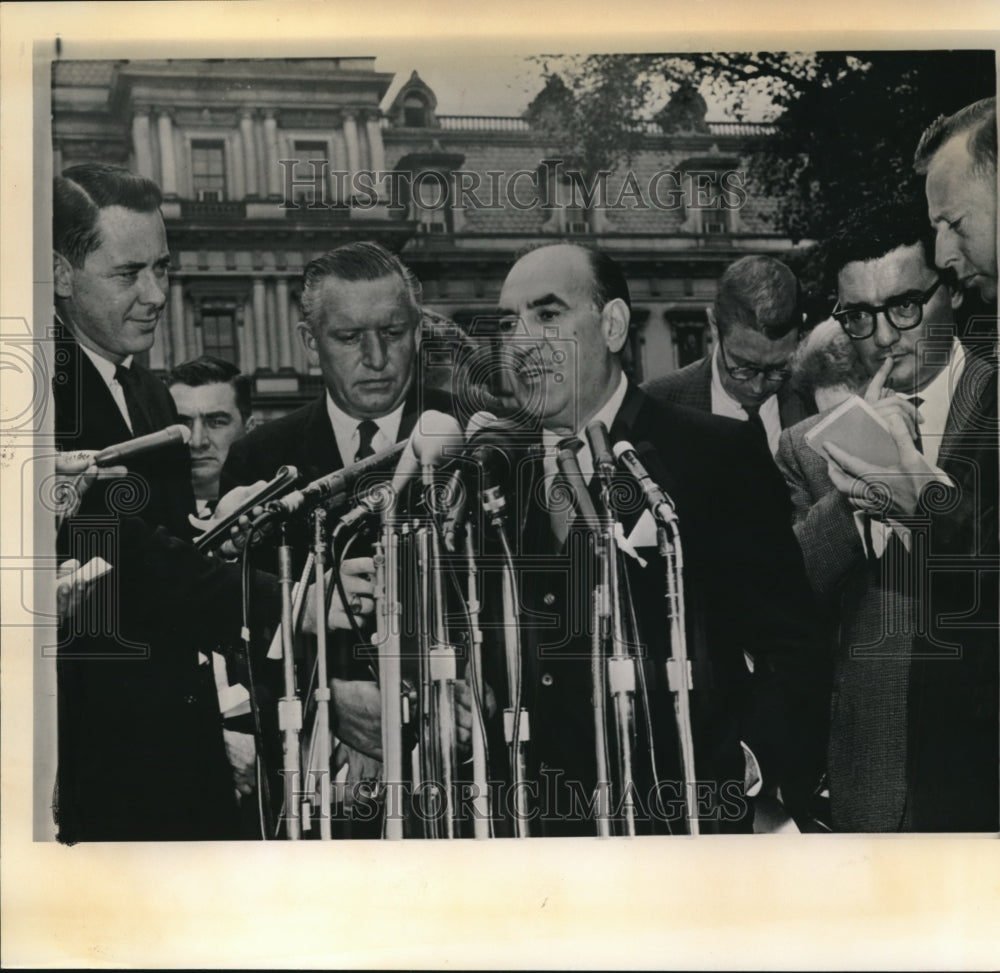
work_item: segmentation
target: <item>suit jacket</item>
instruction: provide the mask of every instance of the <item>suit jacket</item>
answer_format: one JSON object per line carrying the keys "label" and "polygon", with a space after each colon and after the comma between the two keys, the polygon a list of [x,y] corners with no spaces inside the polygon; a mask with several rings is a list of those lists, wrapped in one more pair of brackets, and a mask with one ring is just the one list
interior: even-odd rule
{"label": "suit jacket", "polygon": [[911,553],[894,537],[880,560],[868,560],[849,505],[828,478],[826,461],[807,445],[804,436],[821,417],[813,417],[784,432],[776,460],[789,485],[795,512],[795,531],[802,547],[811,584],[826,607],[833,667],[828,774],[834,828],[846,831],[945,830],[996,830],[997,824],[997,507],[996,364],[970,356],[954,394],[937,462],[958,485],[955,493],[929,490],[919,511],[905,522],[912,532]]}
{"label": "suit jacket", "polygon": [[[110,512],[139,516],[153,527],[163,525],[175,537],[190,539],[194,533],[187,516],[195,511],[189,451],[182,443],[151,452],[128,463],[129,475],[127,481],[105,487],[96,483],[83,498],[80,515],[104,515]],[[99,449],[134,438],[106,384],[87,355],[68,331],[60,327],[55,342],[55,369],[53,388],[57,445],[63,450]],[[178,422],[178,415],[172,398],[164,384],[145,368],[134,361],[131,368],[137,382],[139,395],[155,431]]]}
{"label": "suit jacket", "polygon": [[[767,784],[780,783],[799,771],[815,748],[822,682],[814,670],[820,655],[811,596],[791,527],[787,494],[764,446],[744,424],[676,406],[660,406],[632,385],[611,429],[611,438],[652,445],[645,463],[676,504],[682,540],[688,649],[695,674],[692,698],[697,780],[704,783],[701,812],[705,829],[749,830],[753,818],[743,794],[744,762],[741,740],[757,755]],[[518,575],[522,600],[524,696],[531,720],[529,768],[542,793],[541,826],[545,834],[594,834],[594,822],[565,812],[574,794],[588,797],[596,781],[589,653],[592,576],[584,553],[590,533],[578,518],[562,551],[553,542],[549,514],[540,503],[541,459],[530,455],[519,463],[511,496],[517,499]],[[627,572],[638,616],[649,707],[638,706],[651,720],[659,780],[664,784],[665,808],[651,810],[643,828],[663,831],[663,817],[670,818],[669,830],[685,830],[678,816],[683,798],[672,703],[666,684],[664,662],[667,650],[663,564],[655,549],[644,551],[648,567],[629,560]],[[637,723],[637,775],[643,802],[651,795],[649,753],[641,715]],[[645,509],[628,477],[622,476],[619,497],[632,496],[621,516],[627,536]],[[752,674],[743,653],[753,658]]]}
{"label": "suit jacket", "polygon": [[[220,496],[234,487],[271,479],[282,465],[295,465],[304,483],[343,468],[346,464],[340,454],[330,421],[324,392],[314,401],[289,414],[261,425],[233,444],[221,473]],[[420,388],[415,382],[407,395],[397,441],[403,441],[412,433],[419,415],[426,410],[453,412],[451,396],[441,390]]]}
{"label": "suit jacket", "polygon": [[[711,390],[712,368],[712,356],[708,355],[701,359],[663,377],[645,382],[642,388],[651,398],[660,403],[670,403],[684,405],[697,410],[712,413]],[[788,428],[815,412],[815,408],[786,384],[778,393],[779,416],[782,429]]]}
{"label": "suit jacket", "polygon": [[[169,534],[188,534],[187,514],[194,509],[187,448],[168,448],[131,465],[129,479],[87,492],[79,513],[64,525],[59,537],[60,553],[85,560],[100,554],[115,569],[95,585],[85,605],[61,635],[58,656],[59,755],[57,813],[60,840],[153,840],[231,837],[233,833],[235,808],[232,777],[224,752],[216,692],[210,666],[199,664],[199,650],[206,655],[217,646],[228,619],[237,633],[241,603],[238,570],[208,560]],[[62,448],[101,448],[132,437],[105,383],[71,336],[62,332],[57,339],[54,384],[56,436]],[[145,407],[154,425],[161,428],[177,420],[169,392],[151,374],[134,364]],[[269,609],[278,610],[274,595]]]}

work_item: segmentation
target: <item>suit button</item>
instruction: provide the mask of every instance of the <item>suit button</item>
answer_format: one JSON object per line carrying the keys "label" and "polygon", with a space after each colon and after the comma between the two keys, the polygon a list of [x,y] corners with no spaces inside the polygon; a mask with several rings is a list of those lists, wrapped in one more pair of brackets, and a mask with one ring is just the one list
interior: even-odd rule
{"label": "suit button", "polygon": [[542,674],[541,679],[542,685],[547,687],[552,686],[554,681],[553,676],[547,672]]}
{"label": "suit button", "polygon": [[555,600],[554,594],[550,593],[546,593],[543,597],[543,602],[546,606],[550,606],[554,604]]}
{"label": "suit button", "polygon": [[189,705],[195,704],[197,697],[193,694],[187,694],[184,698],[184,702]]}

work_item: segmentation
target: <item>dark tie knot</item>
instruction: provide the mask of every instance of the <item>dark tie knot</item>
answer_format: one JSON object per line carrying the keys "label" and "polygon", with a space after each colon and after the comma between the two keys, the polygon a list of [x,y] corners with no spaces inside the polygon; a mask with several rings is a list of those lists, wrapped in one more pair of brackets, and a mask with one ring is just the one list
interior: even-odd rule
{"label": "dark tie knot", "polygon": [[359,461],[374,455],[373,440],[379,428],[376,422],[370,419],[365,419],[358,423],[359,445],[354,461]]}

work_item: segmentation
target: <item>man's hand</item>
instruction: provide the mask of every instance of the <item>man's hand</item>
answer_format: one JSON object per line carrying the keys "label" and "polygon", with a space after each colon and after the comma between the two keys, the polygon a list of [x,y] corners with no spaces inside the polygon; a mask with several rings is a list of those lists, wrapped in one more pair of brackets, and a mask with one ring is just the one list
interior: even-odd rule
{"label": "man's hand", "polygon": [[56,481],[52,495],[56,502],[56,521],[57,531],[64,521],[74,516],[78,511],[85,493],[95,480],[100,480],[119,478],[127,475],[128,471],[125,466],[114,466],[99,468],[92,461],[98,450],[80,450],[75,452],[57,454],[55,461]]}
{"label": "man's hand", "polygon": [[333,709],[336,715],[336,734],[341,741],[375,761],[382,761],[381,721],[381,698],[379,686],[374,682],[362,680],[344,680],[333,678],[330,683]]}
{"label": "man's hand", "polygon": [[[353,615],[358,623],[362,624],[374,612],[374,562],[370,556],[342,561],[340,574],[347,600],[346,607],[341,600],[339,591],[333,590],[327,621],[327,629],[351,629],[349,614]],[[316,624],[315,583],[308,588],[302,619],[302,631],[308,634],[316,634]],[[327,587],[334,584],[331,570],[325,575]]]}
{"label": "man's hand", "polygon": [[922,491],[930,483],[938,479],[914,444],[904,420],[897,414],[888,414],[886,420],[898,448],[900,460],[896,466],[887,468],[873,467],[830,442],[823,443],[830,458],[828,473],[833,484],[848,500],[855,509],[877,515],[912,515],[917,509]]}
{"label": "man's hand", "polygon": [[339,797],[345,808],[351,807],[356,796],[362,787],[367,787],[371,795],[375,794],[378,782],[382,779],[383,765],[380,761],[340,741],[333,755],[331,774],[335,777],[342,767],[347,766],[348,770],[344,784],[335,784],[335,800]]}
{"label": "man's hand", "polygon": [[885,386],[895,361],[888,356],[870,382],[863,398],[886,422],[892,414],[898,416],[904,424],[912,442],[917,440],[917,427],[923,420],[914,404]]}
{"label": "man's hand", "polygon": [[[266,485],[266,481],[258,481],[253,484],[235,487],[220,499],[210,520],[200,519],[193,514],[189,515],[189,521],[200,532],[209,530],[228,517],[247,501],[252,495]],[[249,514],[242,515],[230,531],[230,537],[219,548],[219,554],[225,558],[234,558],[239,556],[245,544],[247,531],[252,520],[263,512],[263,507],[254,507]]]}
{"label": "man's hand", "polygon": [[[474,718],[472,689],[465,680],[456,680],[454,685],[455,691],[457,743],[461,752],[467,753],[471,745],[471,732]],[[489,685],[485,685],[484,718],[491,718],[496,711],[496,703],[495,696]]]}

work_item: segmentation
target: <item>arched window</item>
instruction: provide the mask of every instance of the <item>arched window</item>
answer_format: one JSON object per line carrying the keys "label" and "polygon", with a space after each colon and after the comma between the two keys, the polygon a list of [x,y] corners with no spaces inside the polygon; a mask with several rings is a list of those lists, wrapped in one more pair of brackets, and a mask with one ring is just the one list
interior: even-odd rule
{"label": "arched window", "polygon": [[403,105],[403,122],[405,127],[427,127],[428,122],[427,103],[422,94],[412,93],[406,96]]}

